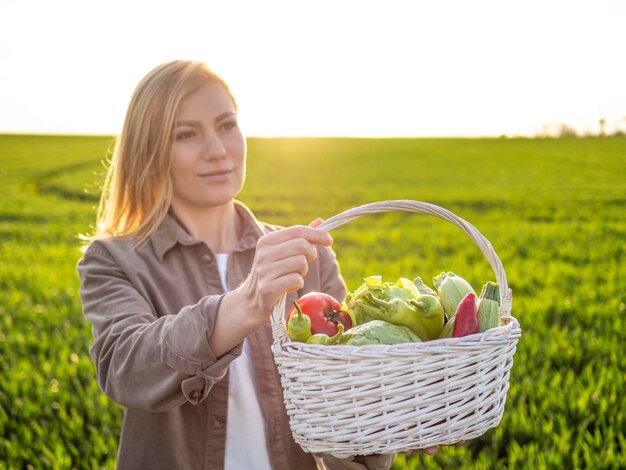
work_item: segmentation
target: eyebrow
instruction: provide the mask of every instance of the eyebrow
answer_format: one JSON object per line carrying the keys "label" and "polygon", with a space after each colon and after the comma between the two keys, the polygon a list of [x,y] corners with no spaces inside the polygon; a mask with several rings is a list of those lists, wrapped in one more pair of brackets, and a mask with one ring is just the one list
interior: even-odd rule
{"label": "eyebrow", "polygon": [[[202,127],[202,122],[195,120],[182,120],[175,123],[175,127],[185,126],[190,127]],[[235,113],[231,111],[227,111],[215,117],[215,122],[218,122],[223,119],[228,117],[235,116]]]}

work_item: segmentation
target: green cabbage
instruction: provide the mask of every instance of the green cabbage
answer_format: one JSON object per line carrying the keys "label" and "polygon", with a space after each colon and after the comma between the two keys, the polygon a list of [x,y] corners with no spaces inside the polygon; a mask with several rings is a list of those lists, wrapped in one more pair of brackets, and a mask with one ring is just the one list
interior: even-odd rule
{"label": "green cabbage", "polygon": [[346,345],[359,346],[374,344],[384,344],[389,345],[410,342],[421,342],[420,338],[407,327],[390,323],[382,320],[373,320],[352,328],[344,334],[338,344]]}

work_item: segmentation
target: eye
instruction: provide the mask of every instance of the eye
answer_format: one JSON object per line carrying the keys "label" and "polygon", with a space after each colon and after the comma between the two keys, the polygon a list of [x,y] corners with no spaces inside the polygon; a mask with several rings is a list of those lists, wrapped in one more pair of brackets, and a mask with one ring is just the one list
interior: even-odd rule
{"label": "eye", "polygon": [[196,132],[192,131],[185,131],[178,133],[176,136],[176,140],[179,141],[188,139],[194,136]]}
{"label": "eye", "polygon": [[233,120],[231,121],[227,121],[223,124],[220,127],[220,129],[228,131],[237,127],[237,122]]}

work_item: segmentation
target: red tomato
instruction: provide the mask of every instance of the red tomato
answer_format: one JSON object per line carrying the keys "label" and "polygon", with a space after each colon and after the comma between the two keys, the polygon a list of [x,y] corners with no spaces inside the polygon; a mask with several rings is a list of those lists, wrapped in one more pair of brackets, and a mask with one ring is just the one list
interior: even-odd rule
{"label": "red tomato", "polygon": [[[311,335],[320,333],[332,336],[338,332],[338,324],[341,323],[346,331],[352,327],[352,321],[348,313],[341,310],[341,306],[338,301],[328,294],[316,292],[311,292],[299,298],[297,302],[303,313],[307,315],[311,320]],[[293,315],[297,314],[295,307],[292,307],[288,315],[288,320]]]}

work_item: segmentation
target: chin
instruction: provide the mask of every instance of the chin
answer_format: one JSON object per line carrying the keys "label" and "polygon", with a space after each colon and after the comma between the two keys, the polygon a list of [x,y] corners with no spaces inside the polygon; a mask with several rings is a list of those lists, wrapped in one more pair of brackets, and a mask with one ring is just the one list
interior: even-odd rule
{"label": "chin", "polygon": [[208,206],[212,207],[221,206],[232,202],[235,198],[238,195],[239,191],[220,191],[219,193],[215,192],[198,202],[203,206]]}

